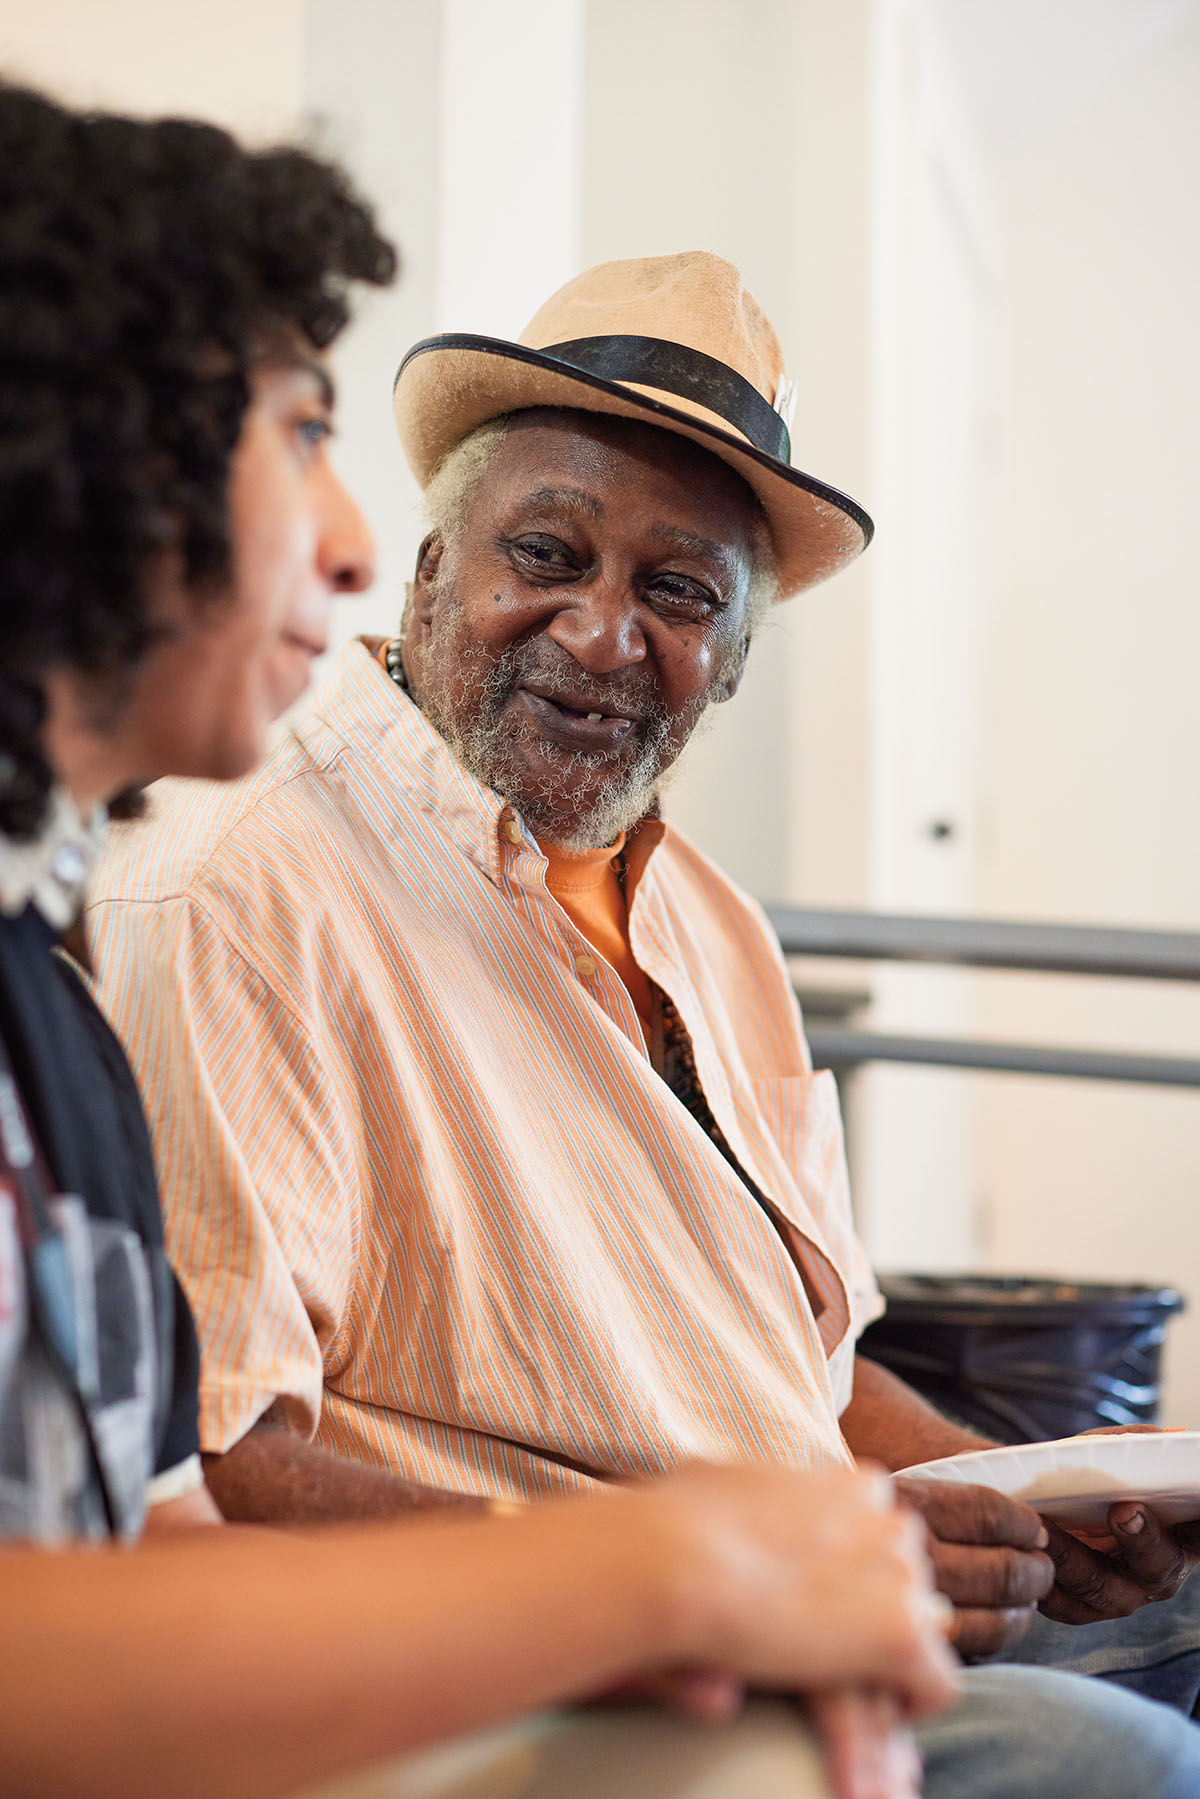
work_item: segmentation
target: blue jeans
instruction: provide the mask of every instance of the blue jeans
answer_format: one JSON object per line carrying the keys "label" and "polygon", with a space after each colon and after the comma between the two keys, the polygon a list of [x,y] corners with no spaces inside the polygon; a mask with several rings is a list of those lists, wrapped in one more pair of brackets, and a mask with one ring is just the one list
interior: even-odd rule
{"label": "blue jeans", "polygon": [[1059,1626],[1039,1617],[1025,1640],[1009,1661],[967,1670],[963,1704],[918,1731],[926,1767],[926,1799],[1200,1799],[1200,1730],[1190,1720],[1200,1689],[1200,1579],[1198,1575],[1171,1601],[1146,1607],[1132,1617],[1084,1627]]}
{"label": "blue jeans", "polygon": [[1173,1600],[1146,1606],[1130,1617],[1079,1627],[1054,1623],[1039,1616],[1011,1659],[1022,1665],[1054,1668],[1102,1678],[1196,1716],[1200,1699],[1200,1576],[1192,1576]]}
{"label": "blue jeans", "polygon": [[994,1664],[966,1670],[964,1698],[952,1711],[919,1727],[917,1735],[925,1766],[925,1799],[1196,1799],[1200,1792],[1200,1730],[1179,1712],[1108,1683],[1053,1669]]}

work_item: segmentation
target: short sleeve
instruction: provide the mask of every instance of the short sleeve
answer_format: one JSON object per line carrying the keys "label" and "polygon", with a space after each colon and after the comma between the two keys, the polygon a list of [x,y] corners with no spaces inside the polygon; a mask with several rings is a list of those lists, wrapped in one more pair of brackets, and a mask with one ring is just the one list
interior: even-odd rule
{"label": "short sleeve", "polygon": [[[351,1141],[338,1108],[335,1085],[320,1064],[307,1029],[259,970],[252,967],[205,908],[188,898],[152,902],[103,901],[89,915],[102,973],[99,996],[140,1080],[157,1156],[167,1249],[190,1303],[201,1345],[200,1442],[206,1452],[224,1454],[275,1404],[294,1427],[312,1436],[320,1418],[325,1351],[336,1336],[346,1307],[357,1237],[357,1172]],[[309,980],[303,967],[294,972],[299,986]]]}

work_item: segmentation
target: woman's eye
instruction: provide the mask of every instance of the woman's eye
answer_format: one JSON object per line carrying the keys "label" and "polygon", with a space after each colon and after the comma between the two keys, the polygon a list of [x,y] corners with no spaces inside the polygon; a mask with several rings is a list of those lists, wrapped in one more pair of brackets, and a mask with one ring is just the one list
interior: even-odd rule
{"label": "woman's eye", "polygon": [[333,433],[332,422],[324,416],[314,415],[300,420],[297,425],[297,432],[306,447],[315,449],[320,447],[329,440]]}

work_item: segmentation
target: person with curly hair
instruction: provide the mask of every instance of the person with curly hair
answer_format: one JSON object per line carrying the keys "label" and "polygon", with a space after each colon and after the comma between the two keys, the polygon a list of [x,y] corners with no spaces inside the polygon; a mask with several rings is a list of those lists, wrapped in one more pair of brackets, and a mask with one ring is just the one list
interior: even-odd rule
{"label": "person with curly hair", "polygon": [[[149,1158],[135,1093],[97,1014],[52,952],[54,927],[70,922],[110,798],[167,770],[201,777],[242,775],[261,759],[271,718],[299,696],[326,641],[329,594],[369,583],[372,551],[364,523],[323,457],[333,397],[322,353],[346,320],[349,283],[390,280],[396,258],[340,172],[289,149],[247,157],[224,132],[196,124],[77,116],[13,88],[0,105],[0,667],[0,993],[9,1203],[0,1215],[8,1255],[27,1249],[34,1334],[7,1362],[0,1398],[6,1418],[32,1417],[0,1435],[0,1518],[8,1536],[137,1535],[146,1508],[195,1506],[203,1489],[195,1442],[195,1346],[186,1307],[165,1263]],[[81,1325],[74,1283],[85,1286],[90,1330]],[[43,1152],[27,1165],[26,1139]]]}
{"label": "person with curly hair", "polygon": [[[345,321],[350,284],[390,280],[395,255],[339,171],[294,149],[250,154],[210,125],[78,114],[17,88],[0,87],[0,1538],[0,1735],[6,1795],[260,1795],[295,1790],[359,1764],[641,1676],[691,1713],[728,1717],[745,1683],[814,1694],[835,1719],[837,1791],[847,1799],[899,1799],[915,1782],[908,1740],[894,1723],[944,1705],[955,1686],[917,1521],[895,1506],[882,1479],[853,1473],[696,1469],[601,1499],[543,1505],[509,1517],[478,1503],[432,1521],[300,1536],[224,1529],[202,1482],[196,1430],[197,1350],[187,1305],[165,1258],[149,1138],[128,1063],[57,940],[78,902],[109,802],[159,775],[233,778],[259,762],[271,718],[298,696],[326,639],[330,596],[367,585],[373,555],[364,522],[327,461],[334,400],[324,353]],[[723,1785],[682,1720],[542,1722],[520,1741],[396,1775],[393,1793],[688,1793],[694,1767],[706,1793],[827,1792],[811,1740],[781,1708],[745,1761],[736,1732],[722,1739]]]}

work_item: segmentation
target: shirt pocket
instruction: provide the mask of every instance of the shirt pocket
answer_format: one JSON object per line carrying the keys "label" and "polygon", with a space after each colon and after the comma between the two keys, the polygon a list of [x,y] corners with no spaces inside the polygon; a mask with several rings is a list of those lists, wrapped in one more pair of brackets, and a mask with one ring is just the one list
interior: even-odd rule
{"label": "shirt pocket", "polygon": [[[814,1229],[818,1240],[835,1249],[852,1229],[849,1188],[841,1113],[835,1079],[830,1071],[822,1071],[793,1076],[751,1079],[749,1083],[761,1121],[801,1203],[794,1221],[804,1230]],[[790,1212],[787,1195],[782,1195],[783,1209]]]}

